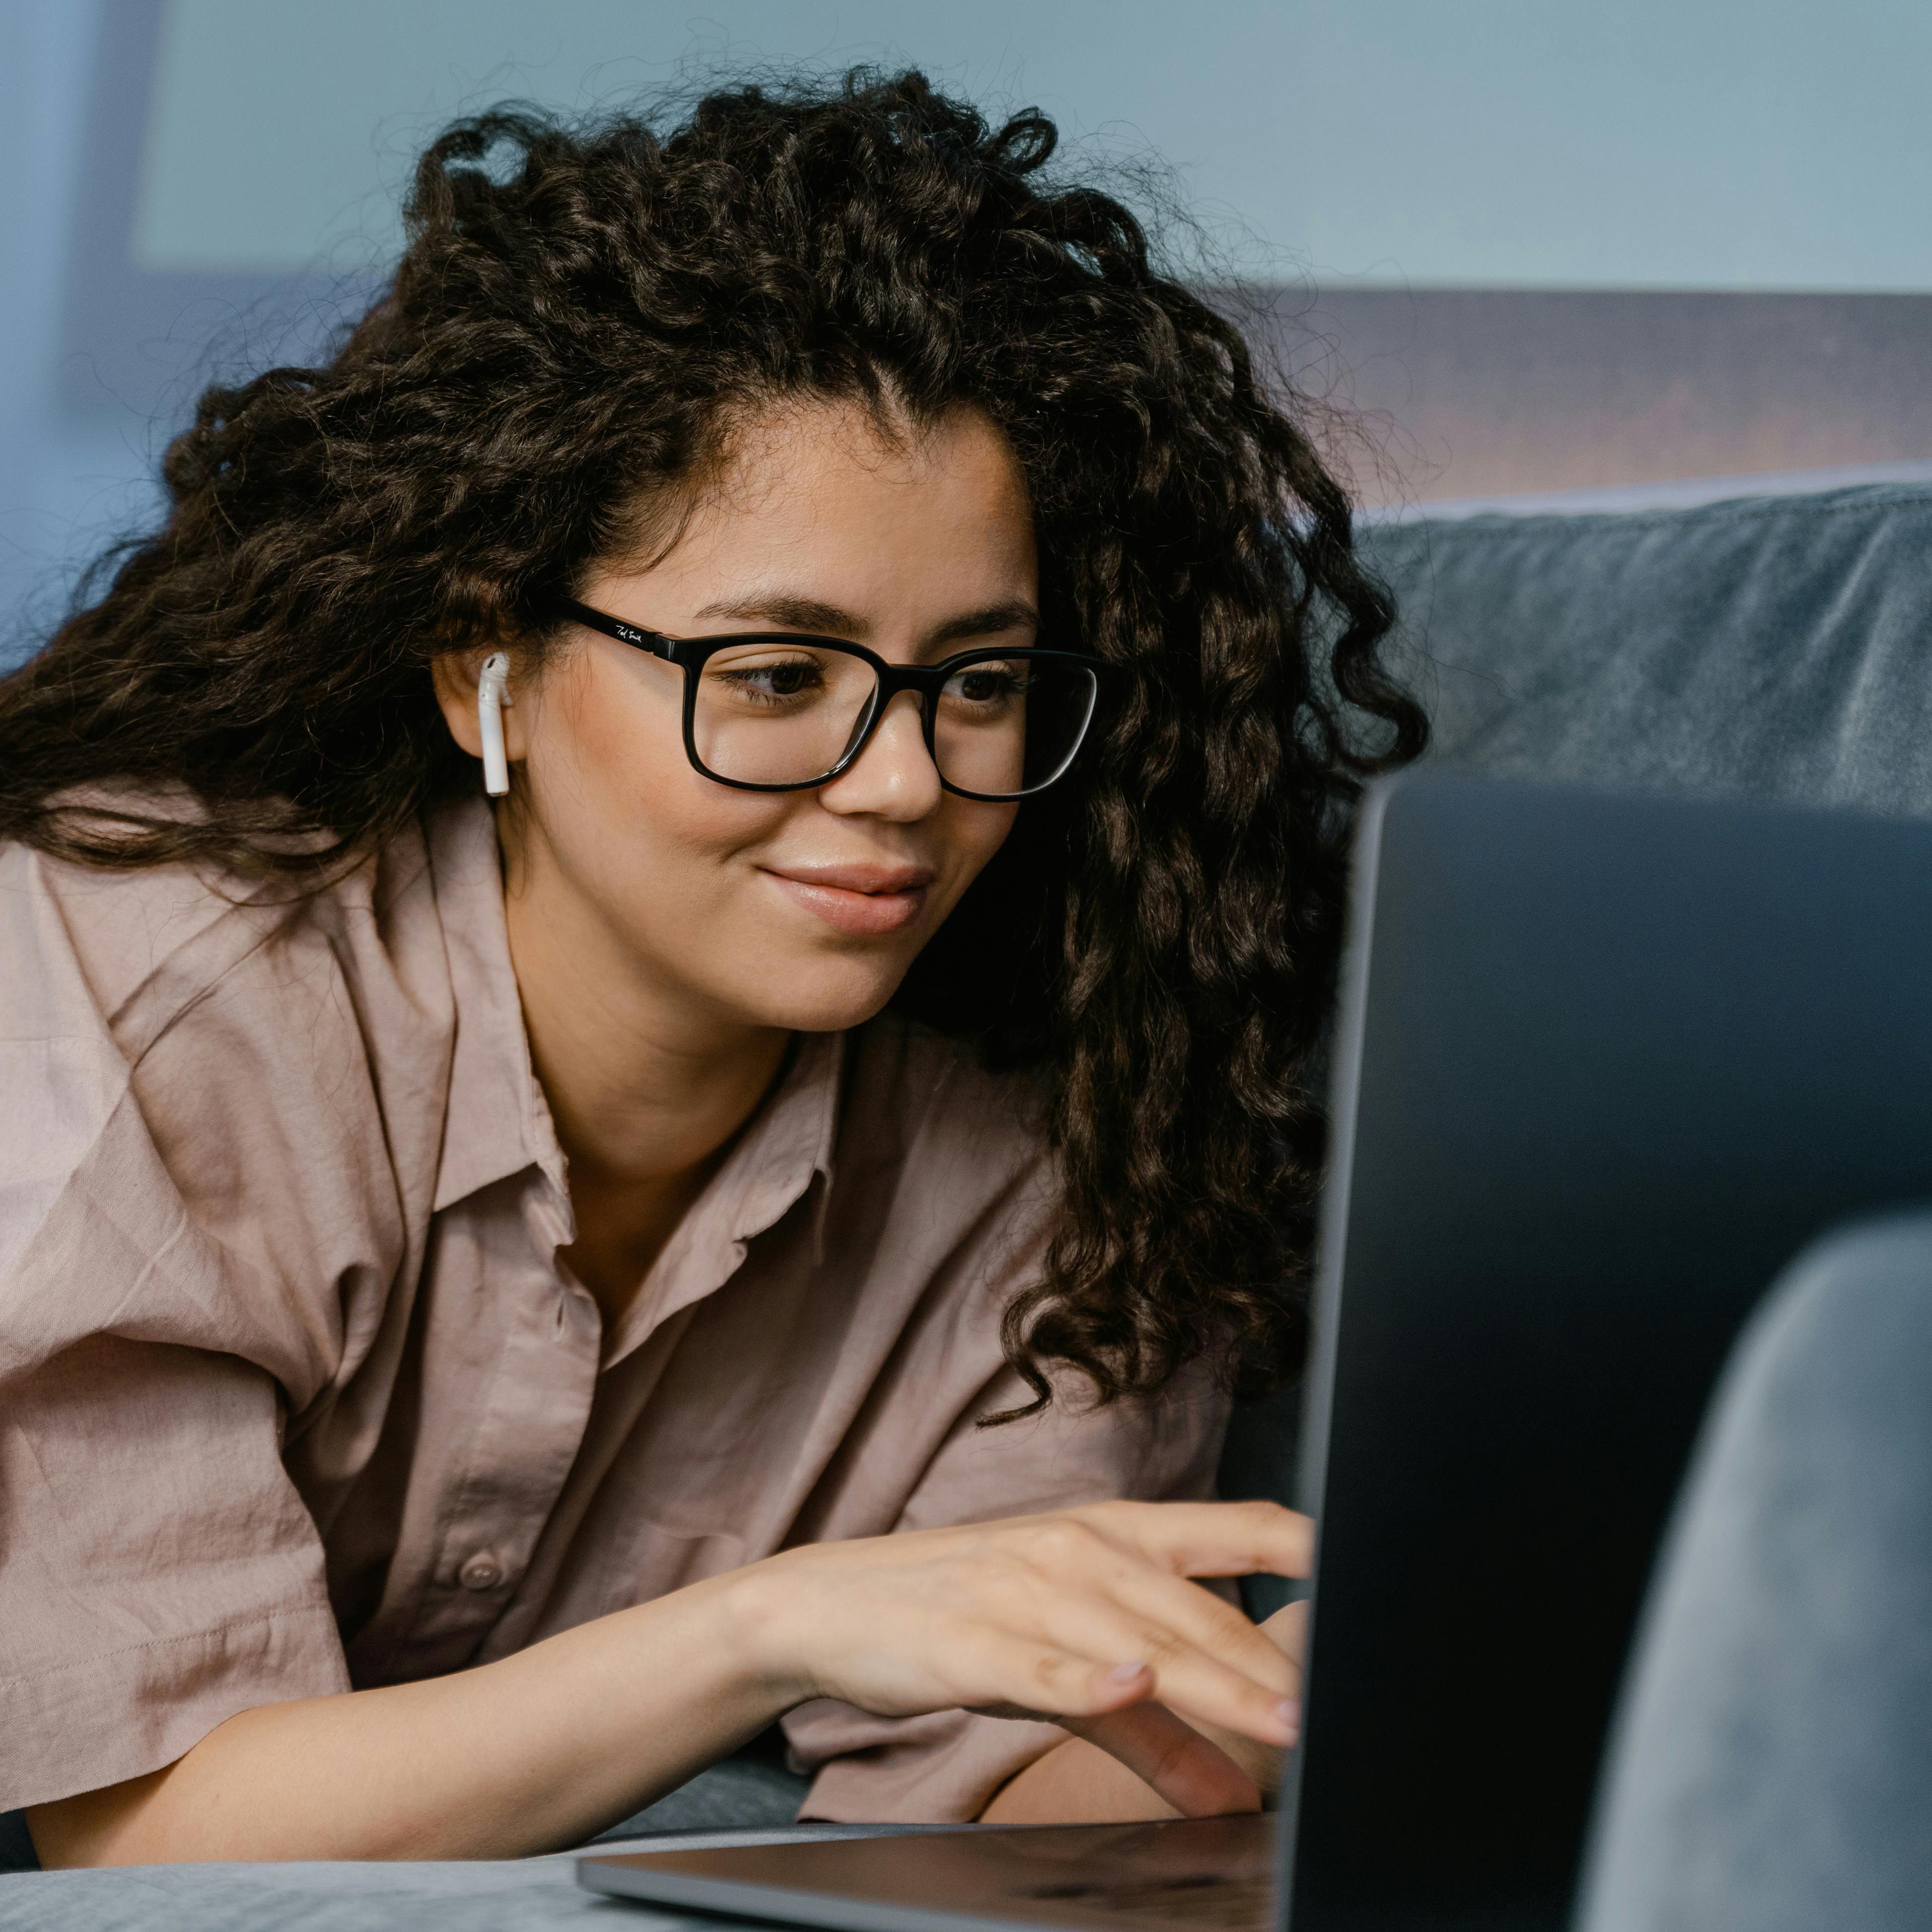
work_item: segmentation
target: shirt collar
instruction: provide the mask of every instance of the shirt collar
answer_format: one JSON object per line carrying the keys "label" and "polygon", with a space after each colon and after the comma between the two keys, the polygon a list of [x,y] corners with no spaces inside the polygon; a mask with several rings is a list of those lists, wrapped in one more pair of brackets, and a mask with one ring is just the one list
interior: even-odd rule
{"label": "shirt collar", "polygon": [[546,1101],[534,1074],[507,938],[500,863],[493,812],[481,797],[440,812],[430,830],[430,862],[457,1016],[442,1156],[434,1206],[436,1210],[533,1165],[541,1171],[568,1221],[564,1162]]}
{"label": "shirt collar", "polygon": [[847,1035],[797,1035],[790,1062],[766,1100],[741,1130],[713,1178],[674,1230],[622,1318],[607,1339],[604,1360],[607,1367],[632,1352],[664,1322],[716,1292],[742,1264],[749,1241],[776,1224],[820,1180],[814,1220],[814,1252],[822,1258],[824,1218],[832,1173]]}

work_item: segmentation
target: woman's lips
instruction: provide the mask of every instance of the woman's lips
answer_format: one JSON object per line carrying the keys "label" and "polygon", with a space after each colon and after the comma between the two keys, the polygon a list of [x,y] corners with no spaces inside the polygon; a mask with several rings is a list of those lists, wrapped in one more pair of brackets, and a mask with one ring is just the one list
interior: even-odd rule
{"label": "woman's lips", "polygon": [[883,937],[896,934],[913,925],[922,914],[932,874],[926,869],[854,867],[800,868],[785,872],[767,868],[767,876],[796,904],[812,912],[838,931],[856,937]]}

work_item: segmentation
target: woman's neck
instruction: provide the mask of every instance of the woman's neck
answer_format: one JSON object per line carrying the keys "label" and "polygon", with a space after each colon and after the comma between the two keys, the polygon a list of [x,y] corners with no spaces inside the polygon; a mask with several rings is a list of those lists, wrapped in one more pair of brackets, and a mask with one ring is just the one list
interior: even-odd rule
{"label": "woman's neck", "polygon": [[562,1256],[600,1304],[608,1328],[623,1313],[658,1254],[778,1075],[793,1036],[785,1030],[735,1023],[658,976],[596,917],[555,871],[539,863],[518,866],[505,902],[509,946],[532,1060],[566,1156],[578,1238]]}

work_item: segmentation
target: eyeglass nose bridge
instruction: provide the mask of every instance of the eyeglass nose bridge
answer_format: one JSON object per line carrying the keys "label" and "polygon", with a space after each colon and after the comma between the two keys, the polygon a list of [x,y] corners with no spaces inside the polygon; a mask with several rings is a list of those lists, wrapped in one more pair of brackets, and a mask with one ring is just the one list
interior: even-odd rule
{"label": "eyeglass nose bridge", "polygon": [[936,736],[937,702],[949,675],[942,668],[896,665],[886,661],[872,662],[875,682],[872,699],[856,725],[846,749],[828,777],[828,782],[844,776],[857,764],[878,734],[894,700],[904,692],[912,692],[918,699],[921,734],[926,754],[943,785],[946,781],[939,768]]}

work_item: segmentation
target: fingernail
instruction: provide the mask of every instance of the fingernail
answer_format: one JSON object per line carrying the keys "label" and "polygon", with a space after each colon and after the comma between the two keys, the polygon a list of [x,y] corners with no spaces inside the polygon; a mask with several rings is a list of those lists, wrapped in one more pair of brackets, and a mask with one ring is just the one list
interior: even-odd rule
{"label": "fingernail", "polygon": [[1281,1701],[1276,1708],[1278,1716],[1285,1726],[1298,1730],[1301,1716],[1301,1708],[1298,1701],[1292,1699]]}
{"label": "fingernail", "polygon": [[1148,1667],[1144,1661],[1124,1662],[1114,1666],[1109,1674],[1110,1681],[1124,1684],[1132,1682],[1147,1672]]}

